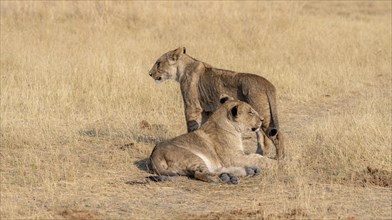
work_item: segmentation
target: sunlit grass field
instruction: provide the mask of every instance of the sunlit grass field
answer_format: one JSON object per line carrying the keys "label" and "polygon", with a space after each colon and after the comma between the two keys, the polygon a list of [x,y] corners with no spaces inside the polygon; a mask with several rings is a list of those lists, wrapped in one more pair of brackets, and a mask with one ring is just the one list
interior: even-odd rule
{"label": "sunlit grass field", "polygon": [[[114,2],[110,1],[86,2],[0,1],[1,140],[0,151],[1,192],[0,219],[57,219],[61,218],[82,219],[170,219],[233,218],[270,219],[302,218],[309,219],[346,218],[390,219],[392,196],[391,122],[392,102],[391,44],[392,40],[391,1],[330,2]],[[258,177],[241,179],[240,185],[232,186],[204,183],[182,177],[177,182],[154,183],[144,179],[149,175],[144,163],[156,143],[186,132],[182,100],[178,82],[167,82],[156,85],[147,73],[160,55],[179,46],[185,46],[189,55],[216,67],[262,75],[276,86],[281,129],[286,135],[287,158],[279,169],[266,172]],[[255,138],[246,140],[246,150],[252,152],[256,150]]]}

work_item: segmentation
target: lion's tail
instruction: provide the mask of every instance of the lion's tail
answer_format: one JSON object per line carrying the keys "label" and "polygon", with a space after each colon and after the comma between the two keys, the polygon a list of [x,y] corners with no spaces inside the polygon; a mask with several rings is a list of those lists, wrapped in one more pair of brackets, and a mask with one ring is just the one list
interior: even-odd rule
{"label": "lion's tail", "polygon": [[177,178],[178,177],[180,176],[160,176],[156,175],[158,176],[148,176],[147,178],[151,180],[156,182],[160,182],[169,180],[173,180]]}
{"label": "lion's tail", "polygon": [[268,127],[266,132],[268,136],[269,137],[273,137],[276,135],[277,135],[279,129],[279,125],[278,121],[276,103],[276,99],[275,95],[270,92],[272,91],[267,90],[267,92],[266,92],[269,104],[270,114],[270,122],[269,127]]}

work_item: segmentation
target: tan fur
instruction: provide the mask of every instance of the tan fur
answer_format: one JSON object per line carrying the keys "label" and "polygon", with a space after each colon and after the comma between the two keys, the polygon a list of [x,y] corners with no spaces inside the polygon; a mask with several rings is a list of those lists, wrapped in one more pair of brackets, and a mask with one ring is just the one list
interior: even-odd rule
{"label": "tan fur", "polygon": [[262,119],[254,109],[248,103],[231,100],[220,106],[202,126],[197,130],[177,137],[171,140],[157,144],[154,149],[150,157],[150,164],[153,171],[161,176],[174,176],[179,175],[192,176],[196,179],[208,182],[218,182],[222,181],[220,177],[224,172],[235,176],[242,176],[253,175],[248,172],[249,168],[270,168],[276,164],[276,161],[269,159],[258,154],[253,154],[247,155],[244,153],[241,134],[245,132],[254,131],[259,129],[262,123]]}
{"label": "tan fur", "polygon": [[244,73],[239,73],[228,70],[217,69],[203,62],[197,60],[187,55],[184,46],[164,54],[156,61],[149,73],[152,78],[158,83],[169,79],[179,81],[184,104],[188,132],[198,129],[219,106],[219,95],[226,94],[239,100],[249,103],[264,119],[260,132],[257,132],[257,148],[256,152],[263,155],[268,155],[269,147],[275,145],[277,158],[280,159],[284,158],[284,147],[282,134],[279,130],[276,103],[276,92],[275,88],[269,81],[262,77],[254,74]]}

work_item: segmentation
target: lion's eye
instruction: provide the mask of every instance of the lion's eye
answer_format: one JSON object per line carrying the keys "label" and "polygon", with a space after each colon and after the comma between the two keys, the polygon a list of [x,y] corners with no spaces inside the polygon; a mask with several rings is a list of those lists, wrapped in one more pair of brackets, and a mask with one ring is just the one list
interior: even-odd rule
{"label": "lion's eye", "polygon": [[254,115],[255,113],[250,111],[249,114],[250,115]]}

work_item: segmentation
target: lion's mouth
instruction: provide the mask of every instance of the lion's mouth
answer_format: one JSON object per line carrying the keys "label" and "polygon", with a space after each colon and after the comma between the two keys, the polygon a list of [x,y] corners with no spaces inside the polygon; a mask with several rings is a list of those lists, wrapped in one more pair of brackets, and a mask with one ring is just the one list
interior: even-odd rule
{"label": "lion's mouth", "polygon": [[164,81],[165,79],[166,81],[166,77],[162,76],[157,76],[154,78],[156,83],[158,84]]}

